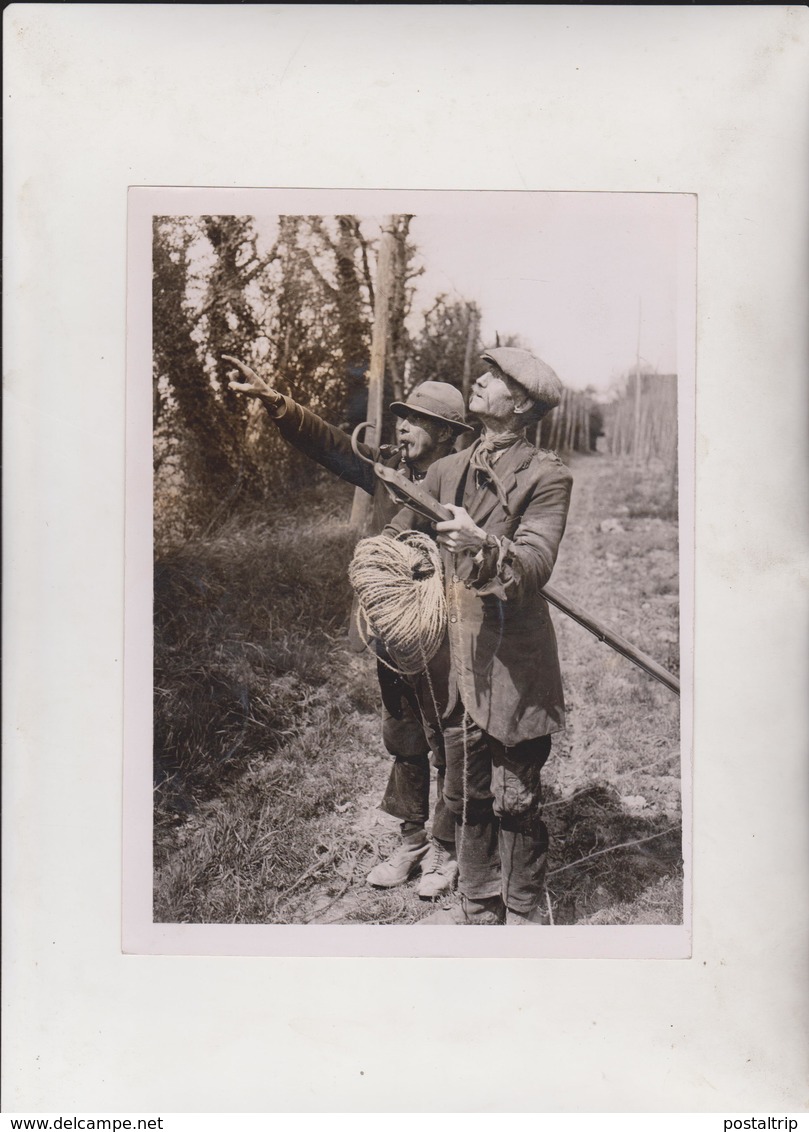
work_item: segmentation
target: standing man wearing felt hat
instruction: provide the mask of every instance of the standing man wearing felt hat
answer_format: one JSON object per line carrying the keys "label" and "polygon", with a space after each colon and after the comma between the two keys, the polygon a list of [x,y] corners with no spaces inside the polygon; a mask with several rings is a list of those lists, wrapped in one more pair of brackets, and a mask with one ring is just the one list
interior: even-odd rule
{"label": "standing man wearing felt hat", "polygon": [[[540,771],[550,753],[552,733],[564,728],[564,703],[555,636],[546,601],[539,592],[550,578],[567,519],[572,477],[555,454],[538,450],[525,438],[525,427],[535,424],[561,400],[561,382],[548,365],[523,349],[497,347],[481,355],[487,367],[472,387],[468,410],[483,423],[481,438],[474,444],[431,465],[423,486],[454,513],[453,519],[436,524],[435,532],[444,564],[449,623],[450,683],[442,726],[446,761],[443,801],[456,820],[461,904],[429,915],[421,924],[537,924],[545,922],[545,876],[548,835],[541,817]],[[393,535],[410,528],[428,530],[428,523],[405,507],[385,530]]]}
{"label": "standing man wearing felt hat", "polygon": [[[418,683],[393,671],[381,651],[377,667],[383,706],[383,743],[394,761],[380,809],[401,820],[401,841],[393,855],[370,870],[368,884],[385,888],[401,885],[421,871],[417,894],[430,899],[454,888],[458,870],[454,844],[455,820],[443,805],[443,745],[432,702]],[[334,474],[373,495],[371,534],[378,534],[400,507],[392,501],[370,465],[354,454],[349,436],[278,391],[235,357],[223,355],[239,372],[244,381],[230,380],[230,388],[261,400],[284,439]],[[394,468],[416,482],[422,480],[433,462],[451,452],[460,433],[472,430],[465,420],[463,397],[458,389],[444,381],[427,381],[416,387],[403,402],[393,402],[390,407],[397,418],[395,447],[358,445],[363,456]],[[429,817],[431,751],[438,773],[438,799],[433,816],[431,838],[425,828]]]}

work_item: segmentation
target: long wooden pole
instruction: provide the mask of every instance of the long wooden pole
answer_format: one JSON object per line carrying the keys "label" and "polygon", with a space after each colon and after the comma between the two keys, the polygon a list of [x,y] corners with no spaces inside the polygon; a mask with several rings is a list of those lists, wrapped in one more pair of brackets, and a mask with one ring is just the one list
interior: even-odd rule
{"label": "long wooden pole", "polygon": [[[652,658],[588,613],[554,588],[546,586],[539,590],[546,600],[616,651],[676,694],[680,695],[680,681]],[[408,480],[393,469],[377,463],[374,470],[393,496],[433,522],[444,521],[453,517],[453,513],[445,506],[428,493],[421,485]]]}
{"label": "long wooden pole", "polygon": [[650,657],[621,636],[587,613],[554,588],[546,586],[540,591],[546,600],[603,642],[607,643],[612,649],[622,655],[677,695],[680,695],[680,681]]}
{"label": "long wooden pole", "polygon": [[[365,443],[373,447],[381,442],[381,435],[385,363],[390,315],[390,302],[393,280],[393,258],[395,235],[395,216],[389,216],[383,229],[378,252],[374,315],[369,372],[368,400],[366,418],[370,423],[365,433]],[[364,490],[358,487],[354,493],[350,522],[351,527],[359,531],[364,531],[368,521],[371,498]]]}

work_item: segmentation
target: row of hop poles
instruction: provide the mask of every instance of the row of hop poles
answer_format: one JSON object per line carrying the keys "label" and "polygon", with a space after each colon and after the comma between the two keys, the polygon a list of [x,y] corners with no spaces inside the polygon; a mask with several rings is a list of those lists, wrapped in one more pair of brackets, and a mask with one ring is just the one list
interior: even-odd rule
{"label": "row of hop poles", "polygon": [[597,438],[603,434],[603,415],[600,406],[589,394],[564,388],[559,406],[546,415],[537,427],[536,441],[537,447],[556,451],[573,451],[586,452],[596,450]]}
{"label": "row of hop poles", "polygon": [[632,377],[623,396],[606,407],[606,424],[608,450],[612,455],[632,458],[633,464],[648,464],[653,460],[660,460],[667,466],[676,465],[677,451],[677,375],[640,374]]}

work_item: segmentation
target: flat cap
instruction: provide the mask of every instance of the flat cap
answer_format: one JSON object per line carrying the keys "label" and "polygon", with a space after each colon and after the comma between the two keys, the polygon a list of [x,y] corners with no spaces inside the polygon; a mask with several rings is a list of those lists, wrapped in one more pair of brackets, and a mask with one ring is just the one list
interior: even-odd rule
{"label": "flat cap", "polygon": [[562,385],[559,378],[549,365],[526,350],[512,347],[497,347],[485,351],[481,356],[481,360],[489,362],[524,389],[530,398],[546,412],[558,405],[562,395]]}

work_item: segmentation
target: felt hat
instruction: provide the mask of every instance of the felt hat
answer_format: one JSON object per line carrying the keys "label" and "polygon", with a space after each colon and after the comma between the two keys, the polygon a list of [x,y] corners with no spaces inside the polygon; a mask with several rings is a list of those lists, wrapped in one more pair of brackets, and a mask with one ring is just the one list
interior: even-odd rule
{"label": "felt hat", "polygon": [[563,388],[559,378],[549,365],[526,350],[512,347],[497,347],[485,351],[481,356],[481,360],[489,362],[521,387],[535,403],[546,412],[558,405],[561,399]]}
{"label": "felt hat", "polygon": [[460,390],[446,382],[428,380],[415,387],[404,402],[393,402],[389,408],[395,415],[402,417],[411,412],[440,421],[459,431],[472,431],[472,426],[465,423],[465,411],[463,397]]}

